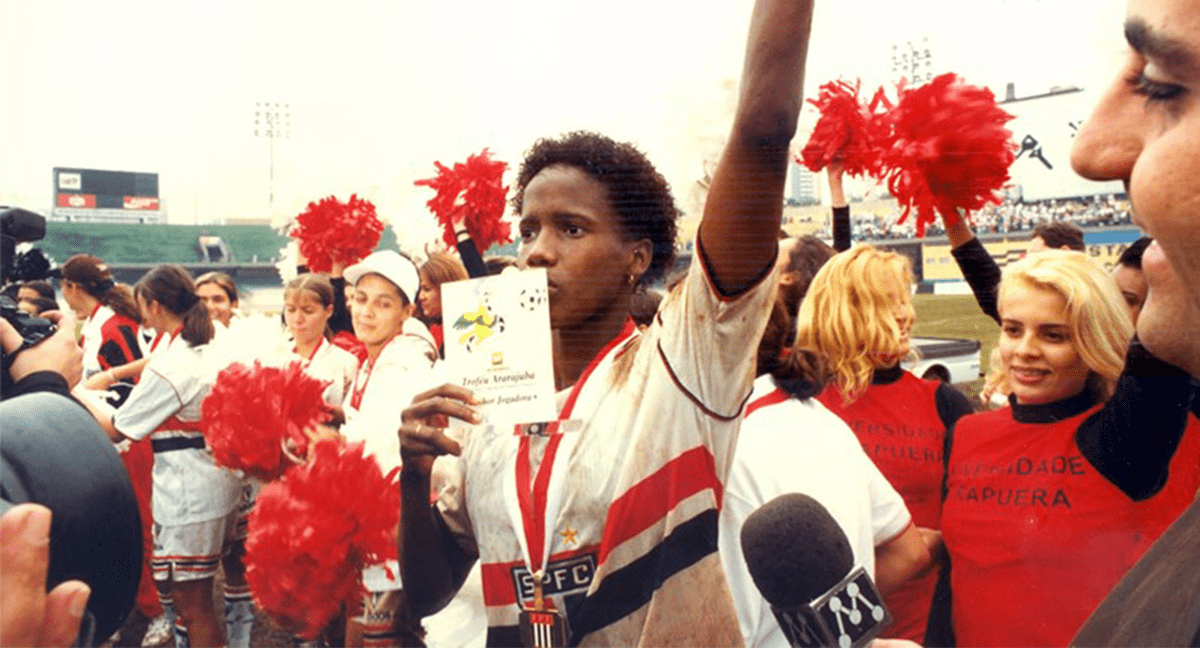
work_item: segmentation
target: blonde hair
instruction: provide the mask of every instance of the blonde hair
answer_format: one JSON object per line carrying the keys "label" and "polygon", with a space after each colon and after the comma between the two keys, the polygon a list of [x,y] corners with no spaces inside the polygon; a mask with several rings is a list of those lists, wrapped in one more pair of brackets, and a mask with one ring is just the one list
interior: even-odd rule
{"label": "blonde hair", "polygon": [[896,297],[911,301],[910,287],[912,280],[911,265],[905,256],[860,244],[831,258],[815,275],[799,310],[793,353],[808,349],[825,356],[830,376],[846,402],[852,402],[869,386],[880,355],[900,355],[900,331],[894,314]]}
{"label": "blonde hair", "polygon": [[[1102,402],[1111,397],[1124,364],[1124,358],[1134,331],[1128,307],[1111,276],[1096,262],[1080,251],[1049,250],[1027,257],[1005,268],[996,301],[1002,306],[1007,295],[1015,286],[1050,291],[1064,298],[1067,322],[1072,344],[1089,370],[1088,387]],[[985,389],[1003,394],[1010,394],[1009,374],[1001,361],[998,347],[993,351]]]}

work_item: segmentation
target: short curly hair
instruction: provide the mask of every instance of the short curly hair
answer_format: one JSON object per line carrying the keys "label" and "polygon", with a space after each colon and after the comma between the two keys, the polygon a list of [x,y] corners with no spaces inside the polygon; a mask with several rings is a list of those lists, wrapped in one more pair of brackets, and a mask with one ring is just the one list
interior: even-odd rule
{"label": "short curly hair", "polygon": [[521,163],[516,183],[517,189],[510,202],[517,214],[521,214],[525,189],[531,180],[545,168],[556,165],[567,165],[583,171],[606,187],[613,207],[621,217],[623,230],[631,240],[650,239],[653,249],[650,266],[638,281],[642,284],[650,284],[658,280],[673,265],[675,256],[676,220],[681,213],[674,200],[668,183],[642,152],[630,143],[617,142],[595,132],[575,131],[556,138],[543,138],[536,141]]}

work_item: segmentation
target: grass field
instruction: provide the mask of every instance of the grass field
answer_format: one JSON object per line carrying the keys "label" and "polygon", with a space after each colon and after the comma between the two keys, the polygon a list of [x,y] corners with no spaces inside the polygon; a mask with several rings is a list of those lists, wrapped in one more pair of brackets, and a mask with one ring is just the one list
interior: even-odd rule
{"label": "grass field", "polygon": [[[939,295],[919,294],[914,296],[914,306],[916,317],[913,334],[917,336],[976,339],[982,343],[981,354],[981,370],[986,374],[991,353],[996,344],[999,332],[999,328],[995,321],[981,311],[972,295]],[[976,394],[982,385],[982,379],[962,386]]]}

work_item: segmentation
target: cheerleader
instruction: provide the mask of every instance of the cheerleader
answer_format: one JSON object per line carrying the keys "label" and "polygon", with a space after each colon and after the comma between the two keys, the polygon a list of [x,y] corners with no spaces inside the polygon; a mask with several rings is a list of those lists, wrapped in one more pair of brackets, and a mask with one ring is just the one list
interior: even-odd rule
{"label": "cheerleader", "polygon": [[997,299],[1002,328],[988,385],[1008,395],[1010,407],[965,417],[958,422],[951,452],[942,526],[949,561],[930,623],[929,645],[1012,646],[1064,646],[1109,590],[1192,500],[1200,480],[1195,460],[1200,444],[1194,429],[1185,433],[1164,486],[1145,500],[1134,501],[1109,480],[1082,446],[1088,439],[1083,424],[1097,413],[1114,392],[1132,332],[1129,310],[1115,284],[1099,265],[1079,252],[1053,250],[1030,256],[1005,269]]}
{"label": "cheerleader", "polygon": [[113,441],[150,438],[155,456],[152,505],[155,528],[152,566],[155,578],[169,590],[179,619],[175,622],[177,645],[217,646],[226,643],[213,603],[214,579],[222,552],[236,524],[242,482],[235,474],[216,465],[200,431],[201,403],[212,385],[203,368],[203,350],[214,334],[213,323],[186,270],[176,265],[161,265],[147,273],[133,289],[145,324],[161,335],[150,360],[125,404],[110,417],[98,417]]}
{"label": "cheerleader", "polygon": [[331,382],[325,393],[325,402],[340,409],[346,393],[358,370],[358,360],[354,355],[330,342],[329,320],[333,313],[336,295],[332,284],[328,278],[317,274],[303,274],[291,280],[285,287],[285,302],[284,317],[287,328],[293,340],[295,353],[302,358],[307,372],[317,378]]}
{"label": "cheerleader", "polygon": [[[848,424],[867,454],[903,498],[915,525],[935,544],[940,525],[942,484],[945,472],[944,451],[948,431],[959,418],[972,410],[969,400],[948,384],[918,378],[899,365],[909,353],[914,314],[911,299],[911,272],[907,258],[862,244],[835,256],[818,271],[799,310],[795,347],[811,349],[827,357],[834,378],[817,399]],[[885,600],[895,619],[888,635],[920,642],[923,637],[937,572],[931,571],[891,592]]]}

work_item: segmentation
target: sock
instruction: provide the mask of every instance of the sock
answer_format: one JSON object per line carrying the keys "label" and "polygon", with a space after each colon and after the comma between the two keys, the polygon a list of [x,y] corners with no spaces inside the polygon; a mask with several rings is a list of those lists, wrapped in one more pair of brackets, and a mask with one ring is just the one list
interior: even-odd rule
{"label": "sock", "polygon": [[254,618],[249,585],[231,586],[227,584],[224,592],[227,642],[230,648],[248,648],[250,644],[251,632],[253,626]]}
{"label": "sock", "polygon": [[176,617],[172,622],[172,626],[175,638],[175,642],[176,648],[190,648],[190,641],[187,628],[183,624],[182,620]]}
{"label": "sock", "polygon": [[169,592],[165,593],[159,589],[158,596],[165,616],[169,625],[172,629],[175,638],[176,648],[188,648],[188,642],[186,629],[183,629],[173,604],[173,595]]}

